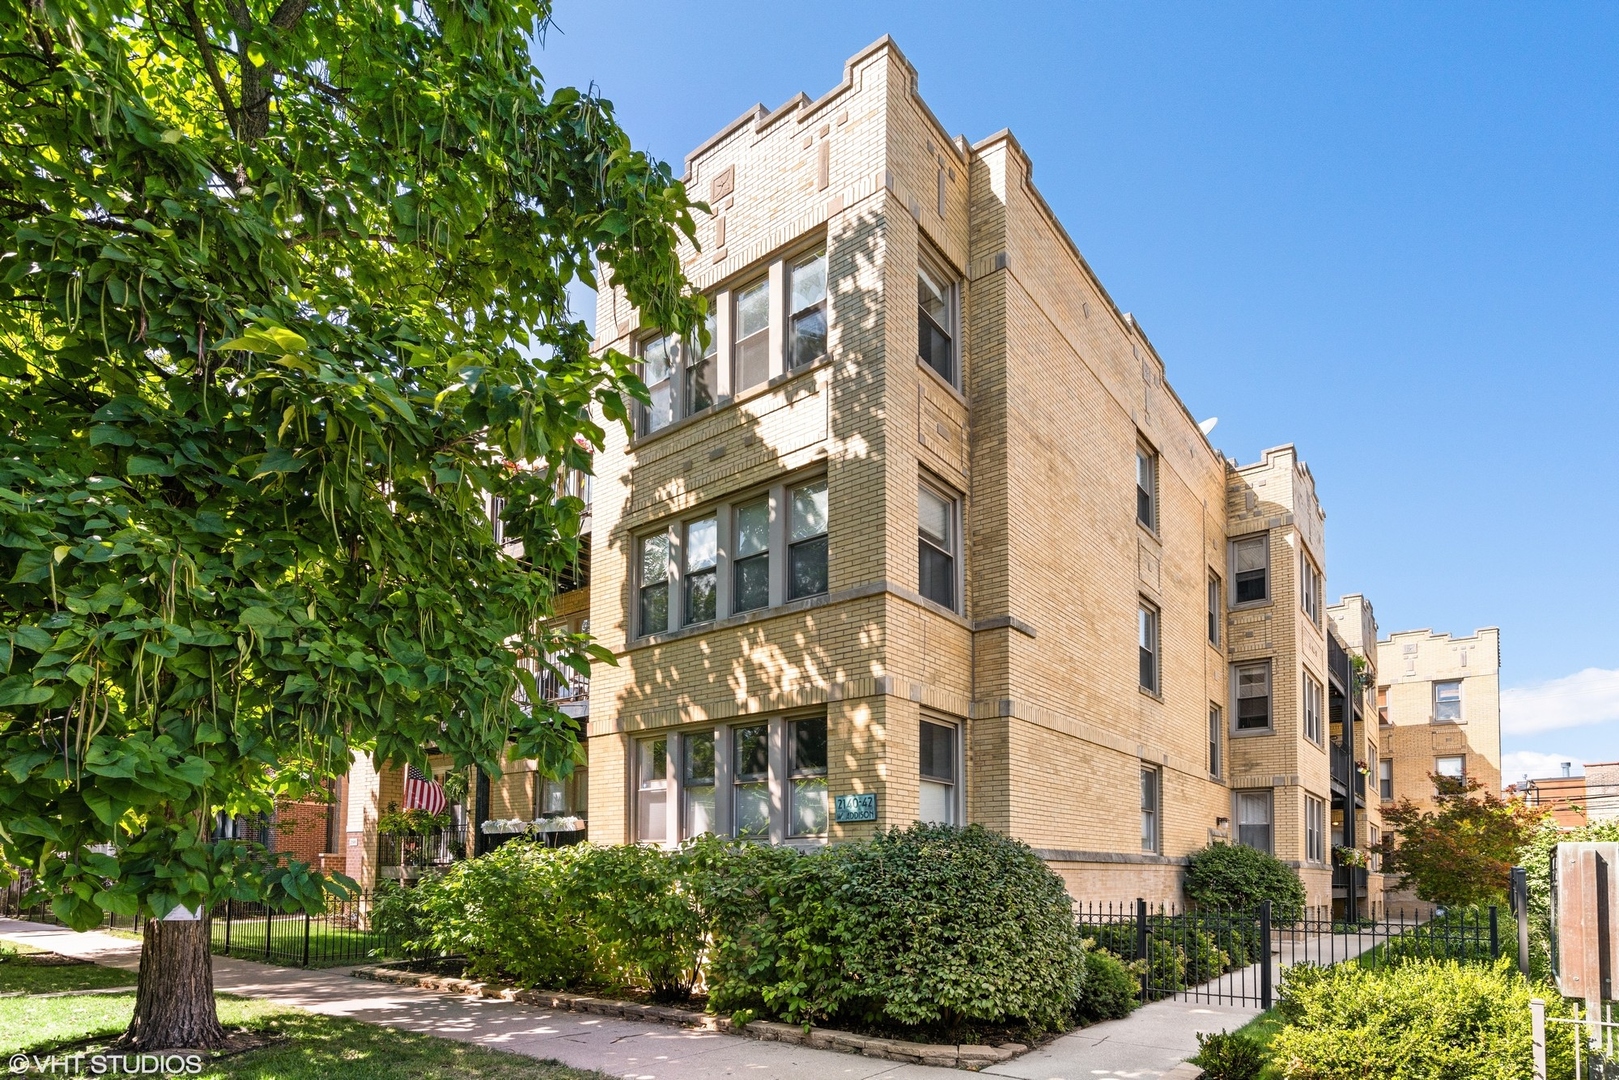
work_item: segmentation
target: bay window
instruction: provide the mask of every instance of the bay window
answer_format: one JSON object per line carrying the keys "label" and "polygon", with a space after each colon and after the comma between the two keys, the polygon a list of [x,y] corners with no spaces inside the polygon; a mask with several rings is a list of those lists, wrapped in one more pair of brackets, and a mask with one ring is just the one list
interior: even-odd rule
{"label": "bay window", "polygon": [[1234,540],[1231,545],[1232,555],[1232,570],[1235,590],[1233,601],[1235,605],[1265,602],[1269,599],[1268,582],[1268,534]]}
{"label": "bay window", "polygon": [[1235,715],[1235,727],[1237,732],[1264,731],[1271,728],[1270,661],[1233,665],[1236,704]]}

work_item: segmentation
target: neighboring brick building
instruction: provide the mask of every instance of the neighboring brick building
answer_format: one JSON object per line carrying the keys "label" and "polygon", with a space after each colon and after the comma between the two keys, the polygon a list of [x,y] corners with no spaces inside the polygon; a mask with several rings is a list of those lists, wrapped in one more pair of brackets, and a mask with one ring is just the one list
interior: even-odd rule
{"label": "neighboring brick building", "polygon": [[1084,900],[1177,899],[1185,855],[1215,839],[1251,841],[1301,868],[1313,908],[1333,903],[1333,822],[1364,844],[1377,815],[1354,803],[1355,709],[1366,715],[1348,657],[1370,658],[1363,634],[1333,645],[1324,599],[1324,519],[1309,471],[1288,445],[1241,469],[1221,458],[1165,379],[1163,363],[1137,323],[1116,307],[1031,182],[1031,162],[1008,131],[973,144],[947,133],[917,94],[915,71],[887,38],[856,55],[832,92],[746,113],[687,158],[687,184],[712,207],[685,268],[715,310],[708,347],[665,339],[610,289],[599,296],[596,345],[640,356],[654,402],[631,439],[615,426],[597,460],[589,620],[595,637],[619,658],[593,671],[589,725],[591,840],[671,843],[704,830],[812,846],[918,820],[976,821],[1027,840]]}
{"label": "neighboring brick building", "polygon": [[1619,820],[1619,762],[1589,763],[1584,767],[1585,799],[1588,819],[1591,823]]}

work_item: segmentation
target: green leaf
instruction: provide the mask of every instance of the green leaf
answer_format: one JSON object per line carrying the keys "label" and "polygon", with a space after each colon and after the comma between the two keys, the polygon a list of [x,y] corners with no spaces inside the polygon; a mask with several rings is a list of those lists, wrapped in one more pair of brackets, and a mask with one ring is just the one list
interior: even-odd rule
{"label": "green leaf", "polygon": [[108,424],[96,424],[90,430],[90,446],[106,445],[129,446],[134,444],[135,438],[132,433],[121,427]]}
{"label": "green leaf", "polygon": [[34,686],[32,678],[26,675],[15,675],[0,682],[0,707],[23,705],[23,706],[41,704],[50,700],[54,693],[54,689],[47,686]]}
{"label": "green leaf", "polygon": [[284,448],[276,447],[265,453],[252,477],[256,479],[267,475],[299,472],[306,465],[295,454]]}
{"label": "green leaf", "polygon": [[165,477],[174,475],[174,470],[168,462],[146,455],[135,454],[130,457],[125,467],[125,476],[156,476]]}

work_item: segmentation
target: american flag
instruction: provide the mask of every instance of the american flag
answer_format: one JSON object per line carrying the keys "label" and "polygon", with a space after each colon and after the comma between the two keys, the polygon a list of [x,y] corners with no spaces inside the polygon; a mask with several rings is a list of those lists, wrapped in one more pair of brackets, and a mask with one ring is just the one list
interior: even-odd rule
{"label": "american flag", "polygon": [[412,765],[407,770],[403,793],[405,810],[420,809],[434,815],[441,813],[445,809],[447,802],[442,785]]}

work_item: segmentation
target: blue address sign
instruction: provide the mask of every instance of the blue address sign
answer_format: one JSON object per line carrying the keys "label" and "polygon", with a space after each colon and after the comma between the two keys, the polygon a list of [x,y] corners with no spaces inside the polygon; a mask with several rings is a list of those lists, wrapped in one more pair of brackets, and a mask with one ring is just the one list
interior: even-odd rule
{"label": "blue address sign", "polygon": [[837,822],[852,822],[875,821],[877,817],[877,799],[875,793],[834,796],[834,817]]}

